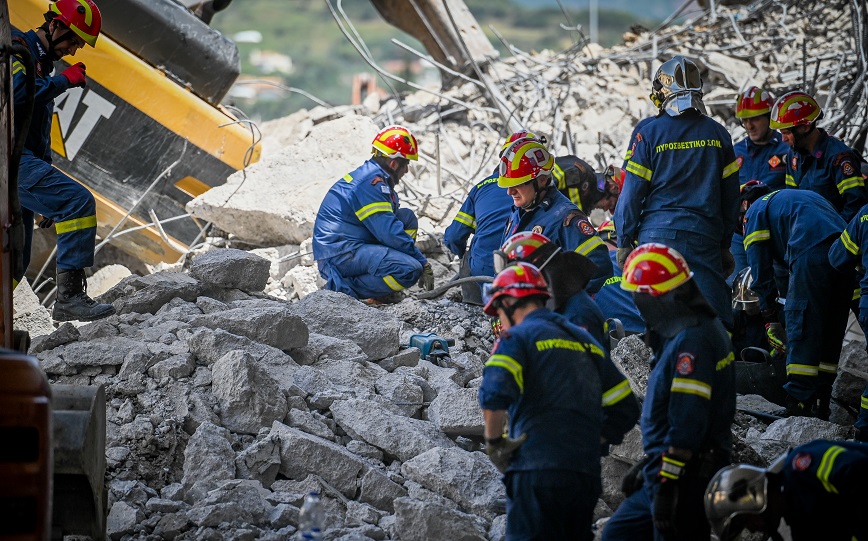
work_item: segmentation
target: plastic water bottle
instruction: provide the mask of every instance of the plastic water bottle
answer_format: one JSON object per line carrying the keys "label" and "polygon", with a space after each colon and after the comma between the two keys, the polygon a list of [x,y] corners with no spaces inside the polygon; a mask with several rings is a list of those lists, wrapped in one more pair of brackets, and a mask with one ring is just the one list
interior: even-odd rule
{"label": "plastic water bottle", "polygon": [[320,541],[322,538],[322,530],[324,514],[319,493],[314,491],[309,493],[305,498],[299,514],[299,525],[300,539],[304,541]]}

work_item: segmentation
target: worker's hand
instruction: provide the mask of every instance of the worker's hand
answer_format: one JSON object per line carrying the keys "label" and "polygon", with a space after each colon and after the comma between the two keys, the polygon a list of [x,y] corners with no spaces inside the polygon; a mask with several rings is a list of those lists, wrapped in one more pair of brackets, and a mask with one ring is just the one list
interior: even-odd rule
{"label": "worker's hand", "polygon": [[721,248],[721,258],[722,262],[723,276],[726,277],[730,276],[735,270],[735,261],[733,256],[729,248]]}
{"label": "worker's hand", "polygon": [[644,468],[651,459],[647,455],[644,459],[638,462],[631,467],[622,479],[620,488],[623,494],[628,497],[637,491],[641,489],[644,484],[644,477],[643,472]]}
{"label": "worker's hand", "polygon": [[658,531],[663,534],[671,534],[675,532],[676,519],[679,495],[679,482],[671,480],[667,480],[661,483],[653,503],[653,524]]}
{"label": "worker's hand", "polygon": [[38,223],[38,227],[41,228],[48,228],[54,225],[54,220],[44,216],[43,215]]}
{"label": "worker's hand", "polygon": [[776,351],[780,353],[786,353],[786,334],[782,324],[777,322],[765,324],[766,332],[769,344]]}
{"label": "worker's hand", "polygon": [[434,286],[434,278],[433,269],[430,263],[426,263],[423,267],[422,274],[418,282],[418,285],[428,291],[433,290]]}
{"label": "worker's hand", "polygon": [[619,268],[620,267],[623,271],[625,263],[633,249],[632,247],[623,247],[617,249],[616,257]]}
{"label": "worker's hand", "polygon": [[61,74],[63,76],[67,78],[71,87],[86,87],[86,67],[84,63],[79,62],[65,69]]}
{"label": "worker's hand", "polygon": [[499,472],[505,473],[511,461],[515,450],[523,444],[527,438],[527,434],[523,434],[515,439],[502,437],[496,440],[486,440],[486,445],[485,449],[486,453]]}

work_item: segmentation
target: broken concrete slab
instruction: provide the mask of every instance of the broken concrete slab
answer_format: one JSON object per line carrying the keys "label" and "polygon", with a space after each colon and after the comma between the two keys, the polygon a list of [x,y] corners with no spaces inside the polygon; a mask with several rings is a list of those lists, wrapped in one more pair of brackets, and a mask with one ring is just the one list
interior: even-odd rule
{"label": "broken concrete slab", "polygon": [[288,411],[286,399],[277,382],[272,379],[264,368],[248,352],[236,350],[228,352],[212,366],[212,392],[220,404],[222,425],[234,432],[252,434],[257,434],[262,427],[268,427],[276,420],[282,420]]}
{"label": "broken concrete slab", "polygon": [[204,314],[194,318],[190,322],[191,326],[205,327],[213,329],[222,329],[236,335],[244,336],[258,342],[283,350],[287,350],[304,347],[308,340],[308,328],[303,319],[293,313],[289,306],[281,306],[268,302],[263,303],[249,302],[240,307],[208,314]]}
{"label": "broken concrete slab", "polygon": [[271,264],[267,259],[245,251],[231,248],[210,250],[200,255],[193,260],[189,270],[190,275],[207,285],[227,289],[238,289],[248,292],[260,292],[264,289],[269,277]]}

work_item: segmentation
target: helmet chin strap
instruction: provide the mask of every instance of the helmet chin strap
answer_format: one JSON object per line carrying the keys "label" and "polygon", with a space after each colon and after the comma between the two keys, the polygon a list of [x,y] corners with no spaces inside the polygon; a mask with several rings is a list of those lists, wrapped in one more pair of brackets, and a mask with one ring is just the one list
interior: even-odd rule
{"label": "helmet chin strap", "polygon": [[[49,54],[54,61],[59,61],[62,57],[55,49],[55,44],[63,42],[70,39],[74,39],[75,33],[69,29],[59,39],[55,40],[53,38],[53,34],[62,23],[54,19],[47,19],[43,27],[48,45],[47,49]],[[54,31],[49,30],[53,21],[55,24]]]}
{"label": "helmet chin strap", "polygon": [[540,189],[538,181],[539,177],[535,177],[531,182],[534,189],[534,196],[531,202],[527,205],[521,208],[525,210],[530,210],[536,207],[541,202],[542,196],[546,189]]}

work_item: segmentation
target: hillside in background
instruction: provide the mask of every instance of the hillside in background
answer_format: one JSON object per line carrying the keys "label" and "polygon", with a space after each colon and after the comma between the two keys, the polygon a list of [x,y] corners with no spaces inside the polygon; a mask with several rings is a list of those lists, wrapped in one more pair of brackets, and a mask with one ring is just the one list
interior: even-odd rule
{"label": "hillside in background", "polygon": [[[231,101],[254,120],[266,120],[281,117],[299,109],[312,107],[316,104],[308,98],[280,87],[293,87],[309,93],[332,105],[350,103],[352,78],[359,73],[374,73],[341,32],[325,2],[310,2],[278,0],[245,0],[235,2],[214,17],[212,25],[238,44],[242,59],[242,79],[269,82],[238,85]],[[534,0],[517,3],[482,0],[466,0],[467,4],[493,43],[504,56],[509,56],[506,46],[496,37],[492,27],[511,44],[525,51],[562,50],[574,44],[579,34],[560,27],[568,22],[555,0]],[[421,45],[408,35],[385,23],[369,2],[358,0],[343,3],[342,7],[378,64],[395,74],[423,84],[436,84],[439,79],[436,70],[423,68],[417,57],[392,43],[393,37],[421,51]],[[649,0],[644,3],[642,16],[627,11],[628,0],[607,0],[599,15],[599,42],[607,47],[619,42],[623,33],[636,23],[650,28],[673,11],[674,0]],[[588,1],[562,0],[572,25],[581,24],[588,35]],[[625,11],[616,11],[612,7],[622,7]]]}

